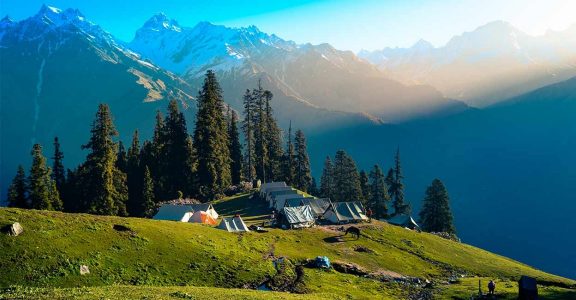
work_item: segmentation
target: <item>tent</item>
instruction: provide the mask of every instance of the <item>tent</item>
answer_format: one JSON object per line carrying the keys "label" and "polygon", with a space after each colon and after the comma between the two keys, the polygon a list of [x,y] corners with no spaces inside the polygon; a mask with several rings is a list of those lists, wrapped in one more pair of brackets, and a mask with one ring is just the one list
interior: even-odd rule
{"label": "tent", "polygon": [[275,204],[277,200],[290,198],[297,197],[303,197],[302,195],[298,194],[297,190],[287,190],[285,191],[278,191],[269,193],[267,198],[269,205],[270,208],[275,207]]}
{"label": "tent", "polygon": [[293,199],[300,199],[304,198],[304,196],[300,194],[290,194],[286,195],[282,195],[278,196],[274,199],[273,206],[277,211],[281,212],[285,205],[286,201]]}
{"label": "tent", "polygon": [[216,219],[213,218],[208,212],[202,211],[195,211],[189,219],[188,222],[195,223],[199,223],[212,225],[216,225],[217,223]]}
{"label": "tent", "polygon": [[171,204],[163,204],[159,209],[153,219],[160,220],[167,220],[184,222],[188,222],[194,211],[191,205],[185,204],[187,205]]}
{"label": "tent", "polygon": [[270,182],[262,184],[261,184],[260,188],[260,192],[262,193],[266,193],[266,190],[273,187],[287,187],[286,183],[282,181],[280,182]]}
{"label": "tent", "polygon": [[269,201],[276,195],[287,194],[294,193],[297,191],[296,190],[290,187],[283,187],[279,188],[272,188],[267,191],[262,197],[268,201]]}
{"label": "tent", "polygon": [[284,203],[284,207],[293,207],[302,206],[302,200],[306,198],[301,197],[303,198],[294,198],[286,199]]}
{"label": "tent", "polygon": [[208,203],[202,203],[200,204],[188,204],[188,206],[190,206],[192,208],[193,212],[205,212],[209,214],[213,219],[218,219],[219,215],[218,214],[214,208],[212,204]]}
{"label": "tent", "polygon": [[331,203],[330,199],[327,198],[325,199],[309,198],[306,198],[302,199],[302,204],[305,205],[309,205],[312,209],[313,212],[316,217],[319,217],[323,215],[329,207]]}
{"label": "tent", "polygon": [[217,228],[221,229],[226,230],[229,232],[249,232],[248,228],[240,216],[236,215],[238,216],[223,218]]}
{"label": "tent", "polygon": [[262,185],[260,189],[260,196],[263,197],[268,193],[272,191],[279,190],[288,189],[292,189],[283,182],[270,186],[266,186],[266,184]]}
{"label": "tent", "polygon": [[397,215],[387,220],[389,224],[395,225],[407,228],[414,230],[415,229],[420,229],[420,227],[410,215],[400,214],[402,215]]}
{"label": "tent", "polygon": [[310,227],[314,225],[315,219],[310,206],[304,205],[306,206],[288,207],[284,207],[282,211],[283,213],[283,222],[291,228],[299,228]]}
{"label": "tent", "polygon": [[365,214],[364,209],[361,203],[357,201],[353,202],[335,202],[330,205],[324,214],[323,217],[327,220],[335,224],[340,224],[347,223],[364,221],[368,220]]}

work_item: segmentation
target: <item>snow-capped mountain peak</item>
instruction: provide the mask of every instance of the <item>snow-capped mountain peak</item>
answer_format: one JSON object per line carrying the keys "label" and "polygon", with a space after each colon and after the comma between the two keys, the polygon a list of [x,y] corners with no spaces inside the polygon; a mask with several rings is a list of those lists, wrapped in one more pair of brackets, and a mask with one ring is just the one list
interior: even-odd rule
{"label": "snow-capped mountain peak", "polygon": [[[62,10],[58,8],[45,5],[42,5],[39,11],[33,18],[39,20],[41,20],[45,23],[51,25],[60,26],[70,24],[78,24],[82,22],[87,22],[83,14],[77,9],[70,9]],[[92,25],[92,23],[88,22]]]}
{"label": "snow-capped mountain peak", "polygon": [[429,42],[423,39],[421,39],[417,41],[411,48],[417,50],[429,50],[434,48],[434,46]]}
{"label": "snow-capped mountain peak", "polygon": [[165,13],[161,12],[156,14],[146,21],[142,29],[150,30],[154,31],[169,30],[177,32],[181,32],[181,28],[177,21],[173,19],[169,19]]}

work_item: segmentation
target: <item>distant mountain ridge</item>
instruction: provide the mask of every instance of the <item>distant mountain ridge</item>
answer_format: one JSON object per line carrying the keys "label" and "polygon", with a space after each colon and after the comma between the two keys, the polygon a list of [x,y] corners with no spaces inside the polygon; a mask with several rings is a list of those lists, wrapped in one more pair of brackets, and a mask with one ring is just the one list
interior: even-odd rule
{"label": "distant mountain ridge", "polygon": [[[444,98],[439,92],[428,86],[419,86],[409,87],[387,78],[374,66],[361,60],[350,51],[340,51],[328,44],[313,45],[308,43],[300,45],[263,32],[254,26],[243,28],[233,28],[202,22],[191,28],[181,27],[176,20],[169,19],[165,14],[157,14],[144,23],[128,46],[133,50],[152,62],[181,76],[195,87],[200,84],[199,79],[206,69],[212,69],[216,71],[226,93],[231,96],[230,101],[238,107],[246,85],[238,83],[254,84],[258,79],[263,78],[278,98],[276,103],[296,101],[331,110],[372,115],[386,122],[394,122],[443,111],[459,111],[468,108],[463,103]],[[277,109],[281,120],[283,112]]]}
{"label": "distant mountain ridge", "polygon": [[443,47],[434,48],[427,42],[419,42],[410,48],[387,48],[375,51],[361,51],[358,56],[379,66],[389,77],[408,84],[428,84],[437,88],[449,97],[461,100],[474,106],[487,106],[500,100],[516,96],[529,91],[576,76],[576,25],[562,31],[550,31],[541,36],[530,36],[515,28],[507,22],[495,21],[482,26],[471,32],[466,32],[453,38]]}

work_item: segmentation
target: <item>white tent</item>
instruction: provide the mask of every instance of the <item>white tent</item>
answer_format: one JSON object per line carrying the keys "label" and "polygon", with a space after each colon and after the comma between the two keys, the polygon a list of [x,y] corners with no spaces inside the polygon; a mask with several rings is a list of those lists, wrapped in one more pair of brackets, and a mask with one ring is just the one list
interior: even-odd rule
{"label": "white tent", "polygon": [[218,214],[214,208],[212,204],[208,203],[202,203],[200,204],[188,204],[188,206],[190,206],[192,208],[193,212],[203,212],[207,213],[214,219],[218,219],[219,215]]}
{"label": "white tent", "polygon": [[324,214],[324,218],[329,221],[333,223],[338,224],[354,222],[367,221],[368,219],[366,215],[363,207],[361,203],[357,201],[353,202],[335,202],[330,205]]}
{"label": "white tent", "polygon": [[233,216],[235,217],[231,217],[223,218],[217,228],[221,229],[226,230],[229,232],[249,232],[248,228],[240,216]]}
{"label": "white tent", "polygon": [[307,205],[303,206],[291,207],[283,207],[283,217],[285,221],[290,228],[299,228],[310,227],[314,225],[315,219],[311,208]]}
{"label": "white tent", "polygon": [[302,205],[308,205],[311,207],[314,214],[317,217],[323,216],[326,211],[329,207],[331,203],[330,199],[326,198],[325,199],[311,198],[306,198],[302,199]]}
{"label": "white tent", "polygon": [[286,183],[284,182],[268,182],[270,183],[265,183],[260,186],[260,195],[263,197],[270,189],[274,188],[278,188],[287,187]]}
{"label": "white tent", "polygon": [[296,199],[300,199],[304,198],[304,196],[300,194],[292,194],[288,195],[284,195],[278,196],[274,199],[274,205],[273,207],[278,211],[282,211],[282,210],[284,207],[287,200]]}
{"label": "white tent", "polygon": [[401,214],[393,217],[387,220],[386,221],[390,224],[399,226],[411,229],[419,229],[419,226],[415,221],[410,215]]}
{"label": "white tent", "polygon": [[269,204],[270,209],[271,208],[275,207],[276,200],[283,199],[297,197],[303,197],[302,195],[298,194],[298,190],[291,190],[289,191],[278,191],[269,193],[268,196],[267,200]]}
{"label": "white tent", "polygon": [[265,199],[270,202],[270,198],[274,197],[275,195],[291,193],[296,190],[290,187],[275,187],[268,189],[266,193],[260,197]]}
{"label": "white tent", "polygon": [[159,210],[153,218],[157,220],[167,220],[184,222],[188,222],[194,211],[194,209],[189,205],[167,204],[163,204],[159,209]]}

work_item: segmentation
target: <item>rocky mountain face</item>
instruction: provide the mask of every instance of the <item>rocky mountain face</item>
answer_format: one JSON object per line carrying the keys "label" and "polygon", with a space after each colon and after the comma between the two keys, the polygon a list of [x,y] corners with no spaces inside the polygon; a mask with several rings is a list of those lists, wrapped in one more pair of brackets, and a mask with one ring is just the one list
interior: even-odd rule
{"label": "rocky mountain face", "polygon": [[498,21],[484,25],[471,32],[467,32],[453,38],[443,47],[436,48],[424,41],[420,41],[410,48],[387,48],[376,51],[361,51],[358,56],[377,65],[391,78],[407,84],[428,84],[437,88],[448,97],[461,100],[473,106],[483,107],[508,98],[522,94],[540,87],[565,80],[576,75],[576,25],[564,31],[556,32],[550,31],[541,36],[529,36],[505,22]]}
{"label": "rocky mountain face", "polygon": [[71,167],[82,159],[84,154],[79,145],[87,142],[91,123],[99,103],[106,103],[110,105],[117,127],[124,139],[129,139],[134,129],[138,128],[146,133],[152,131],[156,109],[167,107],[167,99],[176,98],[186,110],[188,115],[192,115],[196,106],[192,96],[192,87],[176,76],[140,59],[138,55],[125,48],[108,33],[86,19],[78,10],[69,9],[64,11],[44,5],[37,14],[18,23],[5,17],[0,23],[0,94],[1,101],[0,120],[0,154],[2,191],[13,175],[13,171],[19,163],[28,164],[31,145],[38,142],[45,146],[45,155],[50,156],[52,139],[58,135],[66,155],[66,164]]}
{"label": "rocky mountain face", "polygon": [[230,28],[203,22],[191,28],[183,27],[161,13],[150,18],[136,34],[134,40],[128,44],[130,48],[152,62],[183,77],[187,81],[195,86],[200,85],[204,71],[211,68],[216,71],[226,94],[226,98],[233,106],[238,107],[245,89],[263,78],[267,87],[275,93],[275,108],[280,119],[287,119],[284,111],[306,110],[306,106],[323,108],[328,110],[370,115],[387,122],[394,122],[447,110],[464,110],[467,106],[462,103],[444,98],[440,93],[428,86],[419,86],[409,87],[388,78],[373,65],[359,59],[351,52],[338,50],[327,44],[316,45],[306,44],[300,45],[260,31],[254,26],[243,28]]}

